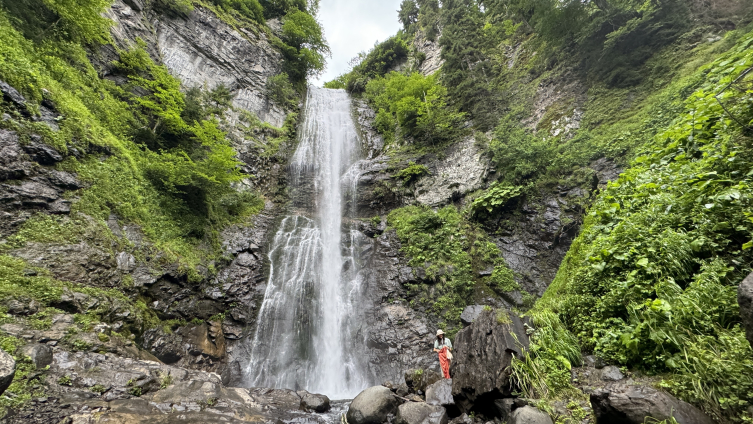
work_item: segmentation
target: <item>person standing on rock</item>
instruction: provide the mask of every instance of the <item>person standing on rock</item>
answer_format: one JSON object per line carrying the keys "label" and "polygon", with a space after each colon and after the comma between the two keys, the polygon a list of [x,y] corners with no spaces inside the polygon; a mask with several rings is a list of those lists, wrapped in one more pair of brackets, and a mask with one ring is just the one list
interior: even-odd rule
{"label": "person standing on rock", "polygon": [[434,343],[434,351],[439,353],[438,354],[441,368],[443,376],[447,379],[451,378],[449,372],[450,362],[452,358],[451,349],[452,351],[452,344],[450,340],[444,336],[446,335],[441,329],[437,331],[436,337],[437,337]]}

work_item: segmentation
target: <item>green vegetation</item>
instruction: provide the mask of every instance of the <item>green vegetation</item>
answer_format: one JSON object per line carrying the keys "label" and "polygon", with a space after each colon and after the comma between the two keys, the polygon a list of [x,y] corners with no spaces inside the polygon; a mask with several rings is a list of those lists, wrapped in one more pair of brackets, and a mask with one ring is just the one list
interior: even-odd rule
{"label": "green vegetation", "polygon": [[512,187],[496,183],[483,193],[474,199],[471,205],[472,210],[475,214],[486,213],[490,214],[505,206],[509,201],[521,195],[522,191],[522,187]]}
{"label": "green vegetation", "polygon": [[384,77],[377,77],[369,81],[366,87],[365,96],[377,112],[375,126],[384,135],[387,142],[411,138],[423,144],[434,145],[443,143],[459,133],[458,129],[465,116],[447,105],[447,92],[443,85],[438,84],[435,76],[425,77],[417,73],[406,75],[394,72]]}
{"label": "green vegetation", "polygon": [[19,348],[26,344],[24,340],[11,336],[0,336],[0,348],[12,356],[16,362],[15,376],[11,384],[5,392],[4,396],[0,397],[0,414],[9,409],[16,408],[21,406],[35,397],[39,397],[44,395],[41,383],[44,381],[44,376],[40,373],[36,372],[37,370],[30,358],[18,353]]}
{"label": "green vegetation", "polygon": [[[45,136],[45,141],[62,151],[74,147],[80,151],[106,152],[78,158],[69,157],[61,166],[74,172],[91,186],[77,194],[81,199],[74,203],[72,219],[53,226],[61,232],[48,237],[57,237],[86,232],[91,223],[75,213],[81,212],[97,221],[97,226],[107,231],[104,222],[112,212],[123,220],[137,223],[149,238],[173,260],[181,261],[187,273],[206,257],[218,254],[217,234],[219,230],[258,211],[262,203],[255,193],[234,191],[230,184],[243,178],[233,150],[216,120],[229,105],[229,92],[222,86],[208,93],[195,89],[184,95],[179,89],[180,84],[164,67],[154,64],[142,47],[120,52],[120,60],[114,64],[116,71],[127,77],[130,82],[121,88],[99,77],[81,43],[108,40],[109,22],[98,16],[105,3],[83,7],[80,2],[68,9],[30,1],[0,11],[1,43],[3,53],[0,59],[0,78],[22,91],[33,107],[44,99],[53,102],[64,117],[57,133],[27,121],[6,121],[3,125],[21,133],[38,132]],[[29,241],[54,231],[46,227],[42,233],[33,230],[53,218],[40,218],[39,222],[30,221],[15,239]],[[65,27],[87,25],[72,32],[41,30],[59,21]],[[33,12],[37,19],[23,19]]]}
{"label": "green vegetation", "polygon": [[431,174],[430,173],[427,167],[423,165],[419,165],[414,162],[409,162],[408,166],[397,173],[395,176],[396,177],[402,180],[405,185],[407,185],[413,182],[423,176]]}
{"label": "green vegetation", "polygon": [[326,84],[324,88],[340,89],[344,89],[353,94],[359,94],[364,92],[369,81],[374,78],[384,76],[403,62],[408,59],[409,49],[406,36],[401,32],[385,41],[377,44],[367,53],[361,53],[350,62],[353,66],[351,71]]}
{"label": "green vegetation", "polygon": [[317,75],[323,71],[325,66],[325,56],[329,55],[330,51],[322,32],[321,28],[313,16],[294,7],[282,19],[282,43],[277,44],[286,59],[286,71],[292,81],[302,89],[305,83],[306,78]]}
{"label": "green vegetation", "polygon": [[[409,206],[404,208],[393,210],[387,218],[388,225],[395,229],[402,243],[402,250],[410,260],[409,265],[423,270],[425,274],[421,278],[430,284],[436,284],[437,294],[430,298],[426,292],[427,287],[424,283],[409,287],[412,296],[417,296],[420,301],[432,303],[432,310],[443,318],[450,335],[459,329],[459,317],[464,307],[472,302],[478,290],[488,286],[499,293],[511,292],[519,289],[497,246],[490,241],[486,233],[463,217],[454,206],[448,206],[435,212],[428,208],[415,206]],[[490,277],[479,277],[479,272],[490,268],[494,269]]]}
{"label": "green vegetation", "polygon": [[[683,112],[666,130],[655,137],[621,177],[609,185],[590,210],[579,238],[575,241],[551,287],[537,305],[533,315],[556,313],[564,326],[578,338],[570,344],[594,352],[611,362],[665,375],[663,386],[679,397],[701,407],[719,421],[743,422],[750,419],[752,352],[739,323],[740,318],[736,297],[736,286],[750,271],[753,224],[751,217],[751,137],[744,126],[753,120],[750,95],[753,82],[748,76],[727,87],[753,64],[749,51],[753,43],[753,32],[742,39],[729,53],[701,71],[703,86],[686,98]],[[536,341],[532,361],[551,362],[555,355],[566,356],[561,345],[546,351],[547,341]],[[546,322],[537,332],[563,328],[558,323]]]}
{"label": "green vegetation", "polygon": [[94,393],[101,394],[107,391],[107,388],[100,384],[96,384],[90,388],[90,391]]}
{"label": "green vegetation", "polygon": [[[421,171],[410,167],[430,148],[457,138],[458,132],[442,141],[443,127],[457,131],[468,118],[481,148],[489,153],[497,172],[488,189],[467,198],[463,213],[451,206],[436,212],[413,206],[391,212],[387,223],[396,230],[412,266],[425,268],[428,282],[438,284],[434,296],[424,296],[452,323],[448,304],[464,305],[475,287],[486,286],[502,294],[519,288],[508,268],[496,265],[490,277],[476,278],[479,262],[469,243],[486,238],[481,228],[497,230],[500,218],[524,202],[567,188],[580,188],[584,195],[568,207],[591,210],[553,285],[529,314],[535,324],[530,351],[512,367],[523,396],[544,401],[583,398],[570,384],[570,367],[579,365],[581,352],[594,353],[614,364],[663,377],[662,387],[701,408],[720,422],[750,422],[752,350],[742,331],[735,295],[737,285],[750,270],[753,236],[750,179],[753,73],[729,85],[753,64],[750,53],[753,37],[745,27],[753,18],[753,8],[745,2],[732,2],[723,8],[700,2],[513,0],[472,1],[403,0],[399,13],[403,40],[420,33],[439,42],[444,65],[436,76],[426,77],[404,72],[349,73],[331,84],[363,94],[377,113],[376,127],[394,146],[412,140],[416,148],[392,153],[410,166],[393,170],[407,184]],[[629,170],[601,192],[593,162],[602,158]],[[708,34],[720,34],[720,18],[740,26],[717,41]],[[567,405],[573,417],[585,414],[577,401]],[[419,125],[419,115],[436,119],[428,125]],[[421,61],[421,55],[408,51],[415,61]],[[427,101],[432,88],[437,97]]]}

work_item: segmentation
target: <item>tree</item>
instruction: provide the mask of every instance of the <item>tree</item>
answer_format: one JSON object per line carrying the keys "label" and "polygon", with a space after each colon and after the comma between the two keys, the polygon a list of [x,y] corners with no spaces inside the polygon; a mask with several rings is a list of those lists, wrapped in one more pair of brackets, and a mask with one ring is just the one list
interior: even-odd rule
{"label": "tree", "polygon": [[[261,4],[264,9],[264,16],[268,19],[284,17],[294,9],[297,9],[301,11],[308,11],[306,0],[261,0]],[[313,2],[314,9],[318,9],[318,1]],[[317,10],[313,10],[314,14]]]}
{"label": "tree", "polygon": [[403,0],[400,10],[398,12],[399,19],[403,26],[405,31],[410,33],[414,29],[414,25],[418,23],[419,13],[419,8],[415,1],[416,0]]}
{"label": "tree", "polygon": [[330,55],[330,49],[323,36],[322,28],[313,16],[294,7],[283,19],[282,32],[282,40],[286,45],[283,50],[287,60],[287,72],[293,82],[301,83],[308,77],[315,76],[321,73],[325,67],[325,56]]}
{"label": "tree", "polygon": [[439,34],[440,8],[438,0],[417,0],[420,12],[419,13],[419,26],[429,40],[435,40]]}
{"label": "tree", "polygon": [[442,68],[442,81],[450,97],[462,111],[469,113],[479,128],[483,130],[491,128],[495,123],[496,99],[490,89],[492,74],[491,64],[484,52],[485,43],[483,31],[484,23],[484,16],[475,0],[444,0],[441,12],[442,38],[440,38],[441,54],[445,62]]}

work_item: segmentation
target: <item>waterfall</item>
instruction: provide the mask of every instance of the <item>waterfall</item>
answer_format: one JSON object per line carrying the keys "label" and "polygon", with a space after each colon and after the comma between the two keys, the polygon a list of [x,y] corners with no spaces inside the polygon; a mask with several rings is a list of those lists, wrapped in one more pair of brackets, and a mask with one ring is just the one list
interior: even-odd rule
{"label": "waterfall", "polygon": [[357,176],[358,137],[351,115],[350,99],[344,91],[309,87],[304,122],[299,137],[299,144],[290,166],[290,177],[293,200],[290,212],[282,221],[269,250],[270,274],[250,352],[250,359],[244,374],[245,386],[294,389],[326,394],[333,398],[352,398],[367,386],[365,355],[365,340],[362,278],[358,275],[359,251],[365,237],[342,217],[350,215],[344,206],[355,194],[354,180]]}

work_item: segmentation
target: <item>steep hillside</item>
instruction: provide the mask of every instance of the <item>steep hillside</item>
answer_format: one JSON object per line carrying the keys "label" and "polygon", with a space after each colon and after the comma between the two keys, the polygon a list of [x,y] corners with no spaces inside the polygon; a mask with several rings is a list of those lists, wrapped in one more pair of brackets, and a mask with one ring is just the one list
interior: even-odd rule
{"label": "steep hillside", "polygon": [[472,304],[527,310],[537,328],[528,357],[513,363],[520,394],[562,420],[574,419],[581,407],[565,408],[563,401],[587,398],[590,383],[571,379],[571,367],[580,366],[583,356],[592,354],[699,407],[720,423],[750,420],[747,376],[751,349],[741,329],[735,289],[749,270],[750,221],[746,216],[750,107],[746,72],[751,65],[749,3],[653,2],[530,2],[404,1],[399,13],[406,29],[362,56],[359,64],[327,86],[345,88],[362,101],[355,111],[372,146],[379,146],[362,173],[359,206],[363,219],[377,215],[386,225],[385,237],[399,241],[414,275],[393,298],[452,333],[460,328],[460,311]]}
{"label": "steep hillside", "polygon": [[115,354],[112,358],[159,359],[171,365],[224,373],[236,342],[252,330],[256,314],[250,313],[263,296],[264,264],[260,254],[280,204],[285,202],[285,164],[294,144],[299,105],[307,77],[322,70],[327,47],[315,18],[316,3],[294,2],[145,0],[85,1],[8,0],[0,3],[0,88],[2,92],[0,130],[0,273],[2,349],[15,355],[19,367],[12,384],[0,401],[11,422],[27,422],[23,411],[32,397],[77,390],[89,393],[92,382],[75,373],[44,385],[45,367],[26,351],[55,345],[55,355],[79,351]]}

